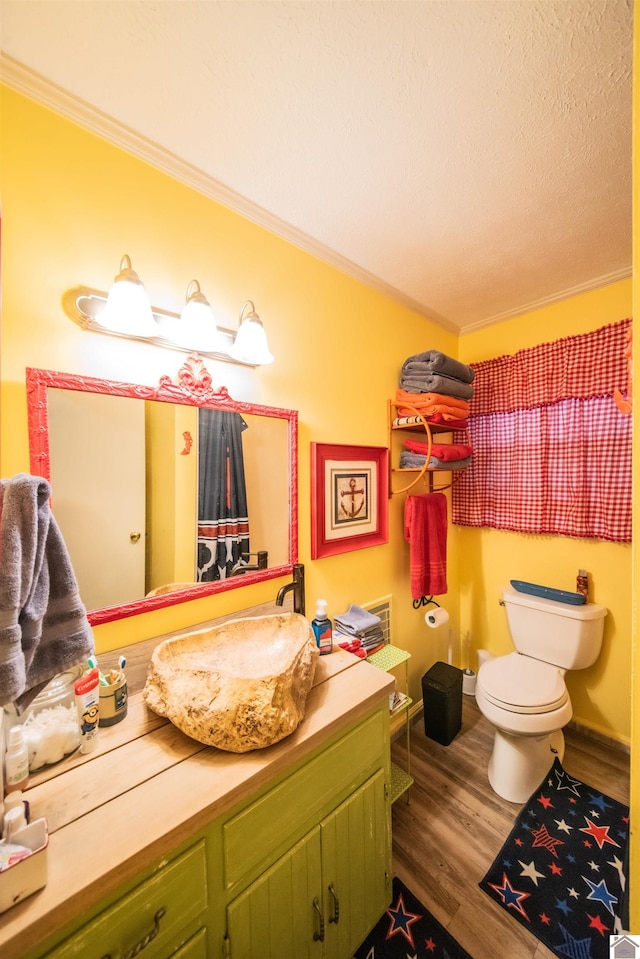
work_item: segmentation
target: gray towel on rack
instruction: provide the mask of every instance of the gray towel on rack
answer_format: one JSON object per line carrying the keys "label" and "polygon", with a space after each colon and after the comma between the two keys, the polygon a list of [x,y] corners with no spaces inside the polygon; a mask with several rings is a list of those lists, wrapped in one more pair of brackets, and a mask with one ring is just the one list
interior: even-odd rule
{"label": "gray towel on rack", "polygon": [[401,469],[418,468],[422,468],[426,462],[426,455],[414,453],[407,451],[401,451],[399,461],[399,465]]}
{"label": "gray towel on rack", "polygon": [[14,702],[19,709],[24,708],[42,686],[60,672],[85,660],[94,650],[94,640],[64,541],[49,506],[50,486],[44,478],[19,473],[11,479],[0,481],[0,706]]}
{"label": "gray towel on rack", "polygon": [[412,393],[436,393],[458,397],[464,399],[471,399],[474,394],[474,387],[470,384],[464,382],[453,377],[438,373],[427,373],[423,374],[411,373],[402,373],[400,381],[400,388]]}
{"label": "gray towel on rack", "polygon": [[464,469],[469,466],[471,460],[471,456],[455,460],[442,460],[432,456],[430,459],[430,467],[447,471],[452,470]]}
{"label": "gray towel on rack", "polygon": [[[455,460],[442,460],[432,455],[429,460],[429,468],[435,469],[439,469],[447,471],[465,468],[471,463],[471,456]],[[411,469],[422,468],[426,462],[426,455],[405,451],[400,452],[399,464],[401,469]]]}
{"label": "gray towel on rack", "polygon": [[458,379],[466,383],[472,383],[475,376],[475,371],[467,365],[437,350],[430,350],[408,357],[404,362],[401,370],[402,374],[409,373],[441,373]]}

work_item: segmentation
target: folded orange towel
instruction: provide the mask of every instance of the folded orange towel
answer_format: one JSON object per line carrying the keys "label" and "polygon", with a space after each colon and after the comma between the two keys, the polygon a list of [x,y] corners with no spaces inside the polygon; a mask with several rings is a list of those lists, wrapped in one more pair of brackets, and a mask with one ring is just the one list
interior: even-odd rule
{"label": "folded orange towel", "polygon": [[458,411],[458,415],[461,413],[467,415],[469,411],[469,401],[459,397],[436,393],[414,393],[408,392],[402,389],[398,389],[396,393],[396,401],[399,403],[407,403],[422,411],[422,407],[443,405],[449,407]]}

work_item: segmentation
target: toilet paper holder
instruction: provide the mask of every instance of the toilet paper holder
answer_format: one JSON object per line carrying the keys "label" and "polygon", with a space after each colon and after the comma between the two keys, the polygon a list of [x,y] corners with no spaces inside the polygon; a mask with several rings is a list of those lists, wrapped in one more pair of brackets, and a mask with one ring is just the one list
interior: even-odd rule
{"label": "toilet paper holder", "polygon": [[428,597],[423,595],[421,597],[413,599],[413,608],[418,609],[424,606],[434,605],[437,607],[441,606],[434,600],[433,595]]}

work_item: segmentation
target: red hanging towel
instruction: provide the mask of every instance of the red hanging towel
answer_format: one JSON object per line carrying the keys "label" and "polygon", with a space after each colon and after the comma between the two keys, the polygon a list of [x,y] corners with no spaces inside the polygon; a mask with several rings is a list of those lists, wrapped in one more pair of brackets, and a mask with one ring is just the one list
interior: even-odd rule
{"label": "red hanging towel", "polygon": [[410,582],[412,599],[418,599],[424,596],[441,595],[447,592],[446,569],[447,513],[447,501],[443,492],[408,496],[405,503],[404,518],[404,535],[410,546]]}

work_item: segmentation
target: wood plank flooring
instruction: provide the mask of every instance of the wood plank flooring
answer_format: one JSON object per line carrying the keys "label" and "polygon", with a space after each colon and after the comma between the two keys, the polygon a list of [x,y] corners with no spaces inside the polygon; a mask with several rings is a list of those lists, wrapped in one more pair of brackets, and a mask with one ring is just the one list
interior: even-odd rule
{"label": "wood plank flooring", "polygon": [[[445,747],[425,737],[422,717],[411,728],[411,773],[415,781],[409,793],[408,803],[403,795],[393,806],[393,866],[396,874],[475,959],[555,959],[552,953],[477,886],[507,838],[521,806],[503,800],[491,791],[486,774],[493,741],[493,728],[478,710],[474,697],[463,696],[462,729],[450,745]],[[563,765],[572,775],[624,803],[629,803],[629,756],[624,751],[592,739],[577,730],[565,729],[566,750]],[[392,745],[392,760],[406,768],[406,735],[402,734]]]}

